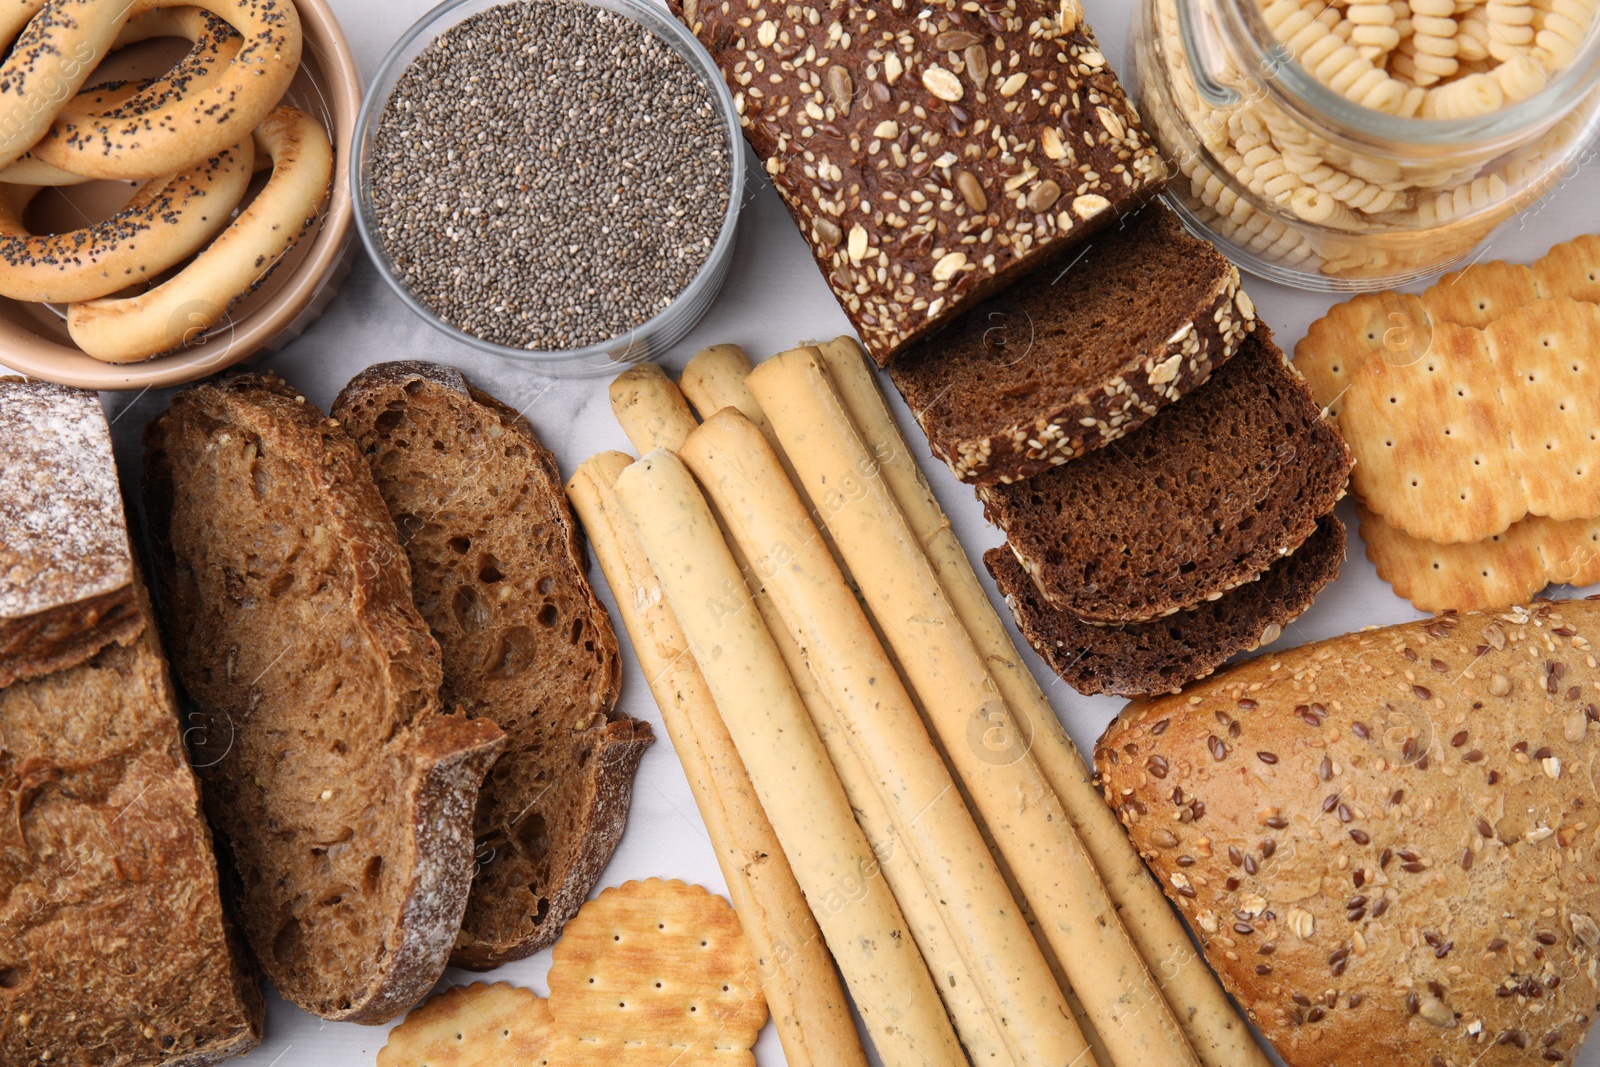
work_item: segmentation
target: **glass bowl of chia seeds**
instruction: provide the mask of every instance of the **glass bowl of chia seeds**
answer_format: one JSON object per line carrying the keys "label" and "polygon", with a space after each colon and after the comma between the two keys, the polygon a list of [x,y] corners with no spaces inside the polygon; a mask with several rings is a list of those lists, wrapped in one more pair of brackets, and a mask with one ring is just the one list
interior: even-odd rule
{"label": "glass bowl of chia seeds", "polygon": [[556,376],[598,374],[659,355],[683,337],[711,306],[731,263],[744,182],[744,144],[731,95],[706,51],[665,9],[645,0],[447,0],[410,28],[386,56],[363,101],[350,160],[359,236],[388,283],[413,311],[450,338]]}

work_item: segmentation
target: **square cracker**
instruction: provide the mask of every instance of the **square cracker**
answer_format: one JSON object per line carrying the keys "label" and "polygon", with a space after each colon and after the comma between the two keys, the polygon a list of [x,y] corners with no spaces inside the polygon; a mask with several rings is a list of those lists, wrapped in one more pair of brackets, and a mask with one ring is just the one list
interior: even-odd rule
{"label": "square cracker", "polygon": [[1375,564],[1379,576],[1421,611],[1482,610],[1525,601],[1551,583],[1585,585],[1600,581],[1600,519],[1553,520],[1541,517],[1524,518],[1505,531],[1480,542],[1443,545],[1408,535],[1365,508],[1358,508],[1367,557]]}

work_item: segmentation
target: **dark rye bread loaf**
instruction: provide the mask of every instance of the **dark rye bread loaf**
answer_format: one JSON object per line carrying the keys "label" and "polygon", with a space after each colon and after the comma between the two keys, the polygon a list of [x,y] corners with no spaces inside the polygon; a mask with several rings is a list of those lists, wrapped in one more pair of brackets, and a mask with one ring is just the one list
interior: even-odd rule
{"label": "dark rye bread loaf", "polygon": [[484,783],[475,824],[479,865],[452,961],[479,970],[528,955],[552,943],[592,890],[623,832],[635,770],[653,738],[648,725],[613,712],[620,685],[620,651],[608,617],[585,578],[586,559],[554,459],[520,414],[470,386],[456,369],[417,361],[372,366],[350,382],[332,408],[364,453],[410,558],[416,602],[443,650],[443,703],[495,721],[507,733],[507,746]]}
{"label": "dark rye bread loaf", "polygon": [[1352,460],[1347,447],[1263,326],[1256,327],[1236,354],[1200,389],[1164,409],[1131,435],[1025,482],[979,488],[988,516],[1007,533],[1008,543],[1049,604],[1088,622],[1107,624],[1145,621],[1197,606],[1260,576],[1274,561],[1298,548],[1343,494]]}
{"label": "dark rye bread loaf", "polygon": [[[260,1043],[264,1011],[258,981],[224,913],[212,840],[201,809],[198,785],[187,761],[171,685],[143,591],[130,574],[139,634],[126,645],[111,642],[79,666],[0,689],[0,931],[0,1064],[201,1067],[247,1051]],[[120,494],[99,503],[121,515]]]}
{"label": "dark rye bread loaf", "polygon": [[472,871],[472,817],[481,781],[504,742],[493,722],[439,713],[440,651],[412,603],[408,562],[357,446],[335,423],[271,375],[244,375],[186,389],[146,430],[145,504],[163,593],[163,617],[176,675],[198,707],[187,735],[209,814],[230,850],[243,929],[263,969],[288,1001],[330,1019],[377,1023],[408,1009],[435,983],[446,965],[466,902]]}
{"label": "dark rye bread loaf", "polygon": [[1194,680],[1208,676],[1233,655],[1276,641],[1286,626],[1306,610],[1320,590],[1338,575],[1345,556],[1345,529],[1338,519],[1329,514],[1321,520],[1315,533],[1291,555],[1274,562],[1263,576],[1195,608],[1151,621],[1114,627],[1090,625],[1048,605],[1011,552],[1000,546],[983,557],[1024,636],[1051,668],[1079,693],[1130,696],[1175,692]]}
{"label": "dark rye bread loaf", "polygon": [[1036,272],[905,351],[890,366],[890,375],[939,456],[961,479],[983,483],[1016,481],[1042,472],[1131,432],[1165,406],[1201,385],[1238,347],[1255,322],[1254,306],[1241,288],[1237,269],[1208,242],[1192,236],[1175,214],[1158,201],[1100,233],[1070,262]]}
{"label": "dark rye bread loaf", "polygon": [[669,0],[669,5],[707,48],[728,82],[747,137],[801,229],[819,266],[868,351],[881,366],[910,342],[1071,245],[1159,189],[1165,169],[1075,0],[938,0],[840,4],[835,0],[758,4],[744,0]]}
{"label": "dark rye bread loaf", "polygon": [[1128,705],[1096,746],[1095,761],[1103,792],[1174,904],[1191,924],[1224,984],[1291,1067],[1511,1067],[1571,1063],[1599,1011],[1600,899],[1596,806],[1600,785],[1599,602],[1568,601],[1439,618],[1353,634],[1255,658],[1172,696]]}
{"label": "dark rye bread loaf", "polygon": [[0,687],[79,664],[110,643],[131,643],[145,624],[133,589],[133,564],[107,421],[96,393],[14,378],[0,378]]}

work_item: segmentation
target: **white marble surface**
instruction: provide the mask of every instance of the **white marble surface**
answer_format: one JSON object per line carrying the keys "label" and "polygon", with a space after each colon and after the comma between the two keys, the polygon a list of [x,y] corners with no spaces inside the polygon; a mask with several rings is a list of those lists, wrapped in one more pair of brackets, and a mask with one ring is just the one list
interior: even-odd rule
{"label": "white marble surface", "polygon": [[[457,364],[479,385],[525,412],[567,471],[596,450],[630,447],[607,409],[606,379],[548,381],[446,340],[408,312],[362,256],[328,313],[291,346],[264,361],[325,408],[348,377],[371,363],[398,358],[424,358]],[[725,289],[705,320],[663,361],[675,371],[699,348],[716,342],[737,342],[758,359],[809,339],[845,333],[848,327],[778,198],[754,166],[735,260]],[[661,740],[647,756],[638,779],[628,831],[603,880],[604,885],[655,875],[701,882],[720,891],[723,884],[707,837],[650,695],[631,656],[627,658],[623,707],[654,724]],[[340,1067],[372,1063],[387,1028],[324,1023],[272,997],[265,1043],[248,1061],[266,1067]],[[1419,616],[1377,577],[1360,550],[1348,504],[1341,511],[1352,533],[1351,555],[1343,574],[1279,640],[1283,647],[1377,623],[1399,622]],[[1600,170],[1586,165],[1533,214],[1511,223],[1491,241],[1488,257],[1529,262],[1558,240],[1600,228]],[[425,0],[333,0],[365,76],[369,79],[386,50],[428,6]],[[895,398],[896,410],[964,544],[974,558],[1002,539],[985,521],[971,491],[927,455],[923,437]],[[1332,300],[1247,278],[1262,316],[1288,347]],[[1122,703],[1112,698],[1084,698],[1055,679],[1030,653],[1030,662],[1079,746],[1089,746]],[[125,480],[136,478],[141,427],[168,401],[170,391],[133,396],[108,394]],[[1085,0],[1112,63],[1126,71],[1125,47],[1132,0]],[[501,969],[492,976],[543,991],[549,953]],[[782,1053],[769,1025],[756,1051],[762,1067],[783,1063]],[[1600,1041],[1579,1062],[1600,1067]],[[464,984],[474,976],[452,970],[443,981]]]}

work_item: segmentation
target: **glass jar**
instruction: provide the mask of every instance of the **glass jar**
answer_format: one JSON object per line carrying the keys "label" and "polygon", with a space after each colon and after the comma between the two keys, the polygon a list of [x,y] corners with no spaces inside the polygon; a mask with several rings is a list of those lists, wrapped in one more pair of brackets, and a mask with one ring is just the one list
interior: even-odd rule
{"label": "glass jar", "polygon": [[[1143,0],[1134,38],[1140,110],[1173,170],[1167,200],[1246,270],[1298,287],[1330,292],[1384,289],[1440,271],[1465,258],[1494,228],[1559,185],[1579,164],[1600,125],[1600,19],[1593,19],[1566,65],[1552,73],[1533,69],[1531,43],[1513,56],[1515,63],[1473,89],[1514,90],[1496,107],[1476,116],[1430,117],[1448,109],[1413,87],[1404,101],[1382,90],[1402,84],[1374,62],[1329,73],[1339,42],[1310,45],[1324,30],[1349,35],[1354,1],[1334,8],[1316,0]],[[1294,12],[1302,31],[1281,42],[1284,10]],[[1369,102],[1369,107],[1334,90],[1332,83]],[[1296,60],[1299,52],[1330,84]],[[1370,70],[1364,83],[1348,85],[1350,78]],[[1529,11],[1548,11],[1549,0]]]}

